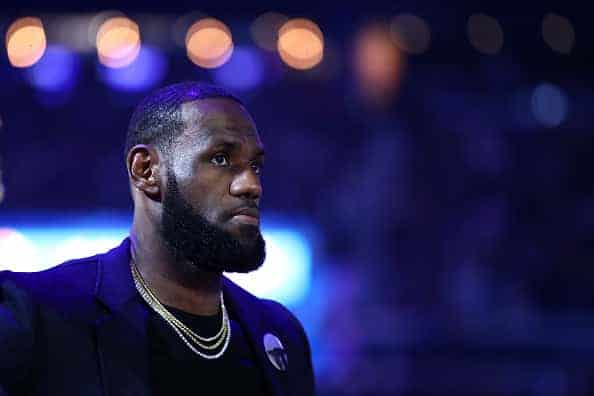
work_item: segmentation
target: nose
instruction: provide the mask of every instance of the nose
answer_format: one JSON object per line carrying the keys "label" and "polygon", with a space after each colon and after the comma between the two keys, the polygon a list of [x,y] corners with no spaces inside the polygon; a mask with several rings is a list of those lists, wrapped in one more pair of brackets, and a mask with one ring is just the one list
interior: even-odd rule
{"label": "nose", "polygon": [[262,194],[262,186],[259,177],[250,169],[246,169],[238,174],[233,180],[230,187],[230,191],[231,195],[249,199],[256,200],[260,198]]}

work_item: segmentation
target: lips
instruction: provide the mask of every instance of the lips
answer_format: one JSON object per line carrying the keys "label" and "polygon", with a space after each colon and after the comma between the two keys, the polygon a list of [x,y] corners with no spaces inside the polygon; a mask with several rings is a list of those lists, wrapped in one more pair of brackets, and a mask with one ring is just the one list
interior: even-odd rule
{"label": "lips", "polygon": [[259,214],[259,210],[255,208],[242,208],[232,212],[231,220],[234,222],[237,222],[245,224],[251,224],[249,225],[259,226],[260,221]]}
{"label": "lips", "polygon": [[243,215],[252,217],[260,219],[259,218],[259,210],[255,208],[242,208],[233,212],[233,216],[239,215]]}

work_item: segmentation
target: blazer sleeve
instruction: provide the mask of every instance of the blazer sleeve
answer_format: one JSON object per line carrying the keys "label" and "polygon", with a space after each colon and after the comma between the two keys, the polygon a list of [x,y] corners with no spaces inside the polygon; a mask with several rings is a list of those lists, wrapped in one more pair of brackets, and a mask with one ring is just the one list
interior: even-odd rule
{"label": "blazer sleeve", "polygon": [[0,396],[22,394],[26,383],[33,366],[34,329],[33,324],[33,304],[25,291],[17,286],[13,278],[16,273],[5,271],[0,273]]}

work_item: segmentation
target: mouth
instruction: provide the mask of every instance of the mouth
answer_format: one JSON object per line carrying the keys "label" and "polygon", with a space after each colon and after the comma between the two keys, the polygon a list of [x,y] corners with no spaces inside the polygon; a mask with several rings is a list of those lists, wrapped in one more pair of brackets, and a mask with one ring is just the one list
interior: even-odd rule
{"label": "mouth", "polygon": [[238,223],[254,225],[255,226],[259,226],[260,222],[260,221],[259,217],[255,217],[250,215],[242,214],[235,214],[231,219],[231,221]]}
{"label": "mouth", "polygon": [[255,208],[241,208],[243,209],[236,210],[233,214],[230,220],[236,223],[248,224],[252,225],[259,226],[260,222],[259,210]]}

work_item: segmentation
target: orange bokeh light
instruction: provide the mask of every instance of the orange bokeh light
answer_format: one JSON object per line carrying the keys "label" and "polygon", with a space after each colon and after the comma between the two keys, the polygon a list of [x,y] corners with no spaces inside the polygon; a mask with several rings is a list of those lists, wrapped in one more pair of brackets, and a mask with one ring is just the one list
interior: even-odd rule
{"label": "orange bokeh light", "polygon": [[493,55],[498,53],[502,48],[504,41],[504,34],[501,26],[498,21],[494,18],[485,14],[479,13],[470,16],[467,23],[467,32],[470,43],[474,46],[477,51],[487,55]]}
{"label": "orange bokeh light", "polygon": [[388,103],[398,90],[402,79],[406,62],[406,56],[397,46],[391,36],[389,27],[383,24],[371,24],[359,31],[354,44],[354,66],[358,81],[359,88],[362,96],[370,101],[379,105]]}
{"label": "orange bokeh light", "polygon": [[206,68],[215,68],[220,66],[227,62],[233,53],[233,42],[231,33],[227,26],[222,22],[213,18],[206,18],[198,21],[191,26],[188,30],[185,41],[187,54],[190,60],[197,65]]}
{"label": "orange bokeh light", "polygon": [[310,20],[306,19],[292,19],[285,23],[279,30],[277,48],[281,58],[286,64],[293,68],[303,70],[312,68],[321,62],[324,52],[324,40],[323,35],[317,24]]}
{"label": "orange bokeh light", "polygon": [[560,15],[549,13],[543,18],[542,25],[542,32],[543,38],[548,45],[555,51],[562,54],[569,54],[572,50],[575,44],[575,31],[569,19]]}
{"label": "orange bokeh light", "polygon": [[31,17],[25,17],[17,20],[10,25],[6,35],[6,45],[9,62],[15,67],[22,68],[34,65],[44,54],[46,47],[46,38],[43,24],[39,18]]}
{"label": "orange bokeh light", "polygon": [[423,19],[415,15],[409,14],[398,14],[392,21],[390,27],[391,34],[397,46],[402,50],[410,54],[420,54],[428,50],[431,39],[431,35],[429,27]]}
{"label": "orange bokeh light", "polygon": [[125,17],[114,17],[105,21],[97,31],[96,42],[98,57],[100,62],[107,67],[116,68],[124,67],[132,63],[137,57],[141,47],[140,32],[137,24],[131,20]]}

